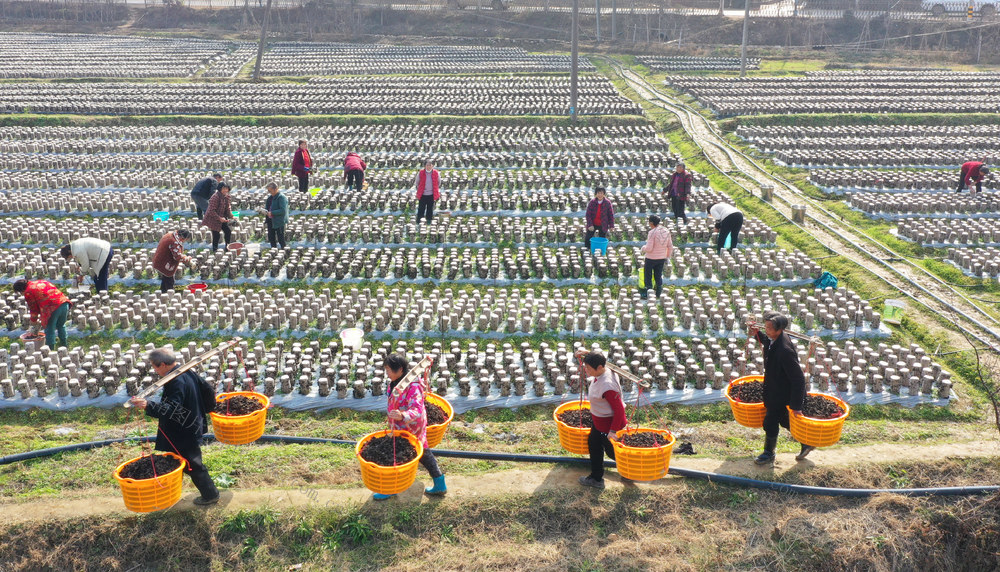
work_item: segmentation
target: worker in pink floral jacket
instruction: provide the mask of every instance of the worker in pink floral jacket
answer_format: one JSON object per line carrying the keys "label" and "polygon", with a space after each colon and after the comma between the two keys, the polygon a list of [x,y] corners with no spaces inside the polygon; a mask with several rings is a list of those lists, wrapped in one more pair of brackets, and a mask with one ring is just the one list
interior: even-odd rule
{"label": "worker in pink floral jacket", "polygon": [[[390,381],[388,395],[388,415],[390,427],[395,430],[405,430],[419,439],[425,449],[419,461],[428,471],[433,479],[433,487],[425,489],[427,495],[444,495],[447,491],[444,476],[438,465],[435,457],[428,447],[426,436],[427,419],[424,398],[425,388],[419,378],[404,384],[400,382],[408,370],[408,363],[402,355],[394,353],[387,356],[384,365],[384,371]],[[383,500],[396,496],[376,493],[372,496],[376,500]]]}

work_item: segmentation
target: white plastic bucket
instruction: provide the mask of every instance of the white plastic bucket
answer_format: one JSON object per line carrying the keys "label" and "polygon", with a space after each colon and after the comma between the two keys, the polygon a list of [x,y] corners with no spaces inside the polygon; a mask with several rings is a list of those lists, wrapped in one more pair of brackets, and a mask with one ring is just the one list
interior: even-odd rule
{"label": "white plastic bucket", "polygon": [[363,341],[364,331],[358,328],[349,328],[341,331],[340,336],[342,342],[345,348],[350,348],[355,351],[360,350]]}

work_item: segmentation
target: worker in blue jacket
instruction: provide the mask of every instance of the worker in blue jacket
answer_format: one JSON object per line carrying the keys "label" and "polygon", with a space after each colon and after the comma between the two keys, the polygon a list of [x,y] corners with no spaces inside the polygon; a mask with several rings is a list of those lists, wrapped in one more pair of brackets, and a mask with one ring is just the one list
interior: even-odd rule
{"label": "worker in blue jacket", "polygon": [[191,192],[191,196],[196,206],[196,212],[199,220],[203,218],[205,211],[207,211],[209,200],[216,191],[223,178],[221,174],[217,173],[210,177],[206,177],[198,181]]}

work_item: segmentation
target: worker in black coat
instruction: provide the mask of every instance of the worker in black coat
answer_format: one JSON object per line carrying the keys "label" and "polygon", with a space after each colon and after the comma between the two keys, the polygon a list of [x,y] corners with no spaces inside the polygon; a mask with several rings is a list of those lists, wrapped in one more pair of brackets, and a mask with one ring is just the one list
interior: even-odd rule
{"label": "worker in black coat", "polygon": [[203,218],[205,211],[207,211],[209,201],[218,188],[223,179],[221,174],[217,173],[210,177],[206,177],[198,181],[191,192],[191,196],[196,206],[196,213],[199,220]]}
{"label": "worker in black coat", "polygon": [[[214,404],[203,404],[201,389],[202,379],[193,371],[187,371],[164,385],[160,403],[135,397],[130,400],[134,406],[144,408],[146,414],[159,420],[155,449],[159,451],[173,452],[184,458],[188,464],[187,470],[201,495],[193,501],[198,505],[211,505],[219,501],[219,492],[202,460],[200,445],[208,425],[208,414]],[[154,371],[163,378],[180,366],[171,350],[157,349],[150,352],[149,360]]]}
{"label": "worker in black coat", "polygon": [[[797,350],[791,339],[785,332],[790,320],[778,312],[769,311],[764,313],[765,330],[761,333],[755,325],[751,325],[749,334],[756,337],[763,346],[765,367],[763,386],[763,397],[766,413],[763,424],[765,435],[764,452],[754,460],[759,465],[772,464],[775,458],[775,449],[779,432],[779,426],[789,428],[789,416],[787,407],[791,408],[794,415],[801,416],[806,392],[805,378],[799,362]],[[814,447],[804,445],[796,459],[803,460]]]}

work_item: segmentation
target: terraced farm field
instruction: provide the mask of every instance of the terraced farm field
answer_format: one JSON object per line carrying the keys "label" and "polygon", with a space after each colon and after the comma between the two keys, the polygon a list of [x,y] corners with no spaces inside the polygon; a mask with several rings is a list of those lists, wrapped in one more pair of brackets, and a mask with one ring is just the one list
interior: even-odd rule
{"label": "terraced farm field", "polygon": [[[31,52],[63,36],[3,33],[12,64],[0,86],[0,279],[48,280],[71,298],[65,348],[25,336],[32,318],[22,293],[0,292],[0,418],[3,422],[0,507],[11,521],[0,529],[0,569],[540,569],[961,569],[950,555],[964,549],[970,569],[989,569],[994,541],[968,545],[974,526],[994,531],[996,497],[915,499],[913,488],[989,485],[998,477],[989,408],[990,348],[995,347],[1000,240],[992,182],[978,195],[954,192],[961,162],[992,159],[995,72],[829,71],[738,79],[726,73],[740,62],[728,57],[647,57],[631,70],[625,57],[584,57],[577,121],[571,120],[568,57],[515,48],[278,42],[264,54],[264,83],[243,82],[254,47],[244,42],[66,36],[65,57],[42,64]],[[220,393],[253,392],[272,406],[251,444],[208,443],[203,458],[224,500],[203,516],[188,498],[153,516],[126,515],[112,469],[144,452],[139,440],[157,431],[139,412],[121,407],[160,378],[147,355],[166,345]],[[435,449],[450,484],[446,500],[425,500],[420,480],[386,503],[372,503],[370,476],[349,446],[386,427],[386,403],[394,389],[383,365],[402,354],[450,422]],[[835,438],[804,460],[792,459],[800,446],[782,430],[775,465],[756,466],[763,431],[744,422],[729,390],[766,373],[766,351],[747,331],[770,310],[786,315],[806,388],[838,424]],[[578,486],[588,455],[574,448],[552,410],[587,400],[586,369],[575,352],[599,350],[619,377],[630,428],[668,431],[652,448],[674,447],[649,485],[626,480],[627,462],[615,464],[603,494]],[[217,250],[190,194],[196,183],[215,172],[231,187],[232,237]],[[83,236],[110,242],[109,290],[96,293],[58,249]],[[673,241],[660,293],[640,287],[650,215],[660,216]],[[180,229],[192,233],[174,286],[161,291],[153,254],[161,238]],[[587,210],[597,188],[605,189],[615,213],[606,248],[586,248]],[[707,211],[719,203],[738,208],[745,217],[735,248],[720,248]],[[288,199],[287,245],[270,245],[266,221],[270,182]],[[429,161],[440,175],[433,220],[418,219],[417,173]],[[674,218],[665,187],[681,161],[693,180],[685,218]],[[298,140],[307,140],[312,162],[305,193],[290,169]],[[367,162],[363,186],[347,188],[343,160],[355,151]],[[103,442],[34,458],[15,455],[89,441]],[[793,495],[818,493],[866,496],[861,500]],[[175,540],[179,530],[195,530],[197,541]]]}

